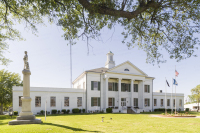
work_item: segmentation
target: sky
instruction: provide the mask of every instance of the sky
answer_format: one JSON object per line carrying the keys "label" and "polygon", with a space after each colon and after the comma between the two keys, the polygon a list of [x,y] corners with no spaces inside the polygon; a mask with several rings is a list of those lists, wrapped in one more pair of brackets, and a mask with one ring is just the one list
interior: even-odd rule
{"label": "sky", "polygon": [[[77,41],[77,44],[72,46],[72,80],[76,79],[81,73],[87,70],[103,67],[105,66],[106,58],[106,54],[111,50],[114,54],[113,58],[116,66],[126,61],[129,61],[135,65],[143,71],[150,77],[155,77],[153,85],[153,91],[161,90],[165,91],[165,77],[171,85],[171,79],[175,77],[175,65],[178,72],[179,72],[179,76],[177,78],[178,85],[176,88],[176,93],[184,93],[186,97],[191,94],[190,90],[200,84],[200,51],[196,50],[197,57],[192,57],[188,59],[177,62],[173,59],[169,59],[169,54],[163,51],[164,58],[168,61],[166,63],[162,63],[158,65],[146,64],[146,53],[136,47],[129,50],[126,45],[121,42],[123,38],[121,34],[123,27],[117,26],[113,30],[103,29],[101,37],[102,41],[90,40],[89,44],[93,47],[89,47],[89,55],[88,53],[87,42],[81,39]],[[62,29],[54,24],[51,25],[46,22],[46,26],[37,25],[38,31],[37,36],[32,34],[31,30],[26,29],[22,23],[21,25],[17,24],[16,27],[21,33],[26,40],[24,41],[8,41],[9,45],[9,50],[4,55],[13,61],[7,66],[0,66],[0,70],[5,69],[11,72],[19,73],[22,79],[23,77],[22,73],[24,62],[23,64],[24,51],[28,51],[30,69],[31,71],[31,79],[30,83],[32,87],[49,87],[70,88],[70,48],[67,41],[62,37],[63,33]],[[167,89],[167,92],[171,92],[172,89],[170,85]]]}

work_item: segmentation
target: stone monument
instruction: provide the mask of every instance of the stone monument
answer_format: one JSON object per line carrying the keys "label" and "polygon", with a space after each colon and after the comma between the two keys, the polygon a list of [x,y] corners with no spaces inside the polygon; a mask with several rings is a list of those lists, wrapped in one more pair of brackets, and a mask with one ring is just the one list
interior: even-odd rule
{"label": "stone monument", "polygon": [[11,125],[28,124],[37,124],[42,123],[41,119],[35,119],[35,117],[31,111],[31,106],[30,89],[30,76],[31,74],[29,66],[27,51],[25,51],[25,55],[23,59],[24,61],[24,68],[22,72],[23,74],[23,97],[21,98],[22,102],[22,111],[20,112],[18,118],[17,116],[17,120],[10,121],[8,124]]}

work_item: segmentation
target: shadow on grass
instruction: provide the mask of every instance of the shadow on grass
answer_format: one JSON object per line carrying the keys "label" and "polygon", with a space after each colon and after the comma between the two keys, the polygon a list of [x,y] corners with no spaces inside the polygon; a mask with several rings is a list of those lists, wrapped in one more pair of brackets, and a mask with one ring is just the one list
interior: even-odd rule
{"label": "shadow on grass", "polygon": [[63,128],[68,129],[75,131],[79,131],[88,132],[101,132],[99,131],[93,131],[85,130],[80,128],[76,128],[68,126],[58,124],[50,123],[43,123],[40,125],[46,125],[55,126]]}

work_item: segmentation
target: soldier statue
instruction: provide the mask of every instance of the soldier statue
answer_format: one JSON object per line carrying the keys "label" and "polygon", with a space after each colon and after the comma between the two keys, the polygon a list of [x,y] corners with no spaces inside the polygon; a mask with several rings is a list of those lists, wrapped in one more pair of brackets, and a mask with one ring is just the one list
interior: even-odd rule
{"label": "soldier statue", "polygon": [[29,66],[28,59],[27,51],[25,51],[25,54],[23,59],[24,61],[24,69],[29,70]]}

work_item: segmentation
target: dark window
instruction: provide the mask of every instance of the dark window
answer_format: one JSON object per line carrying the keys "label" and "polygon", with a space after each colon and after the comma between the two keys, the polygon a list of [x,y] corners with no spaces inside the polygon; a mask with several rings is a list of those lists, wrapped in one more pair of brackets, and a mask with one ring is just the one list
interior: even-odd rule
{"label": "dark window", "polygon": [[56,97],[51,97],[50,100],[50,106],[52,107],[56,107]]}
{"label": "dark window", "polygon": [[19,96],[19,107],[22,107],[22,100],[20,99],[24,96]]}
{"label": "dark window", "polygon": [[130,92],[130,87],[131,89],[130,84],[122,83],[121,83],[121,91],[124,92]]}
{"label": "dark window", "polygon": [[96,90],[100,91],[100,82],[96,81],[91,81],[91,90]]}
{"label": "dark window", "polygon": [[150,85],[145,85],[144,92],[150,93]]}
{"label": "dark window", "polygon": [[138,107],[138,98],[134,98],[134,106],[137,107]]}
{"label": "dark window", "polygon": [[41,107],[41,97],[40,96],[36,96],[35,99],[35,107]]}
{"label": "dark window", "polygon": [[77,97],[77,106],[80,107],[82,106],[82,97]]}
{"label": "dark window", "polygon": [[64,105],[65,107],[69,106],[69,97],[64,97]]}
{"label": "dark window", "polygon": [[100,98],[98,97],[91,97],[91,106],[100,106]]}
{"label": "dark window", "polygon": [[134,84],[134,92],[138,92],[138,84]]}
{"label": "dark window", "polygon": [[124,71],[129,71],[129,69],[124,69]]}
{"label": "dark window", "polygon": [[108,106],[115,106],[115,98],[108,98]]}
{"label": "dark window", "polygon": [[157,106],[157,99],[154,99],[154,106]]}

